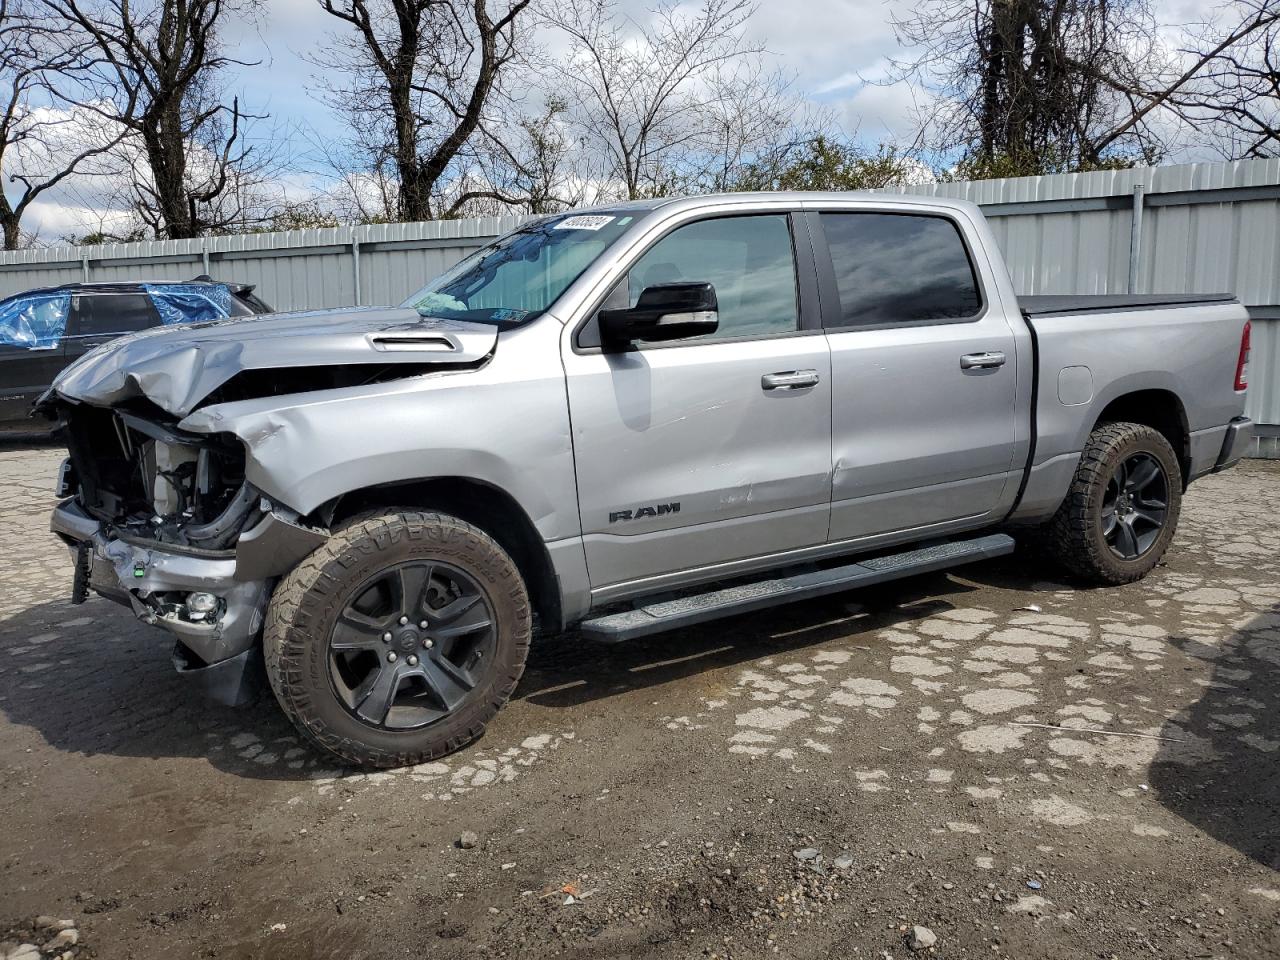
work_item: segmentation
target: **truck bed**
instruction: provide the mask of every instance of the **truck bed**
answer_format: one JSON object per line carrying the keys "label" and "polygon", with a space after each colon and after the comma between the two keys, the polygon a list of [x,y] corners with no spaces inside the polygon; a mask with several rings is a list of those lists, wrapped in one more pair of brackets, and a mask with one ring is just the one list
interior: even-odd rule
{"label": "truck bed", "polygon": [[1211,294],[1047,295],[1018,296],[1018,304],[1023,313],[1029,317],[1096,312],[1112,312],[1233,302],[1237,299],[1234,294],[1226,293]]}
{"label": "truck bed", "polygon": [[1061,502],[1091,430],[1115,399],[1138,393],[1148,402],[1173,412],[1174,421],[1186,434],[1180,453],[1188,479],[1212,469],[1220,454],[1229,423],[1242,412],[1242,396],[1234,387],[1246,310],[1231,294],[1201,295],[1153,295],[1031,296],[1017,299],[1034,339],[1036,360],[1035,441],[1031,470],[1020,507],[1031,514],[1055,508]]}

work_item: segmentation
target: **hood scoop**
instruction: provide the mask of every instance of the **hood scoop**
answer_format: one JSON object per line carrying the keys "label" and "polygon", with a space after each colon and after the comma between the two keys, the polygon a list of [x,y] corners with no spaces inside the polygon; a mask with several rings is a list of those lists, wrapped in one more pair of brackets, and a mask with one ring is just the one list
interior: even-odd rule
{"label": "hood scoop", "polygon": [[457,343],[445,336],[435,333],[410,333],[399,331],[385,333],[371,334],[368,338],[370,345],[376,350],[386,352],[413,352],[446,353],[456,352],[460,349]]}

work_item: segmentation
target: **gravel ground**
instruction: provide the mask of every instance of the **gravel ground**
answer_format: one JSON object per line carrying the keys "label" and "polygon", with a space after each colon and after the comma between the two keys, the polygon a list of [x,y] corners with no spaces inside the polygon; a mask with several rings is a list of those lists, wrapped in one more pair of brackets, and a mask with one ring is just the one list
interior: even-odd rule
{"label": "gravel ground", "polygon": [[0,958],[23,943],[50,944],[69,921],[75,933],[43,955],[118,957],[1062,957],[1280,957],[1280,465],[1253,462],[1193,486],[1168,562],[1142,583],[1109,590],[1077,589],[1021,556],[608,648],[564,638],[537,645],[517,695],[477,745],[440,763],[367,776],[334,769],[302,747],[270,699],[238,712],[194,698],[170,668],[166,637],[103,599],[69,606],[70,562],[46,529],[57,450],[0,447],[0,548],[8,558],[0,598]]}

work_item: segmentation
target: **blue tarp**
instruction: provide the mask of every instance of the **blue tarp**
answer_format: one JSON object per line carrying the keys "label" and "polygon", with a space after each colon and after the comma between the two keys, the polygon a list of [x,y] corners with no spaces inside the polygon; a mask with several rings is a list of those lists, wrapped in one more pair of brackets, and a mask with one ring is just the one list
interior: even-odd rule
{"label": "blue tarp", "polygon": [[69,293],[46,293],[15,297],[0,304],[0,344],[13,345],[30,349],[57,349],[64,334],[70,309],[71,297]]}
{"label": "blue tarp", "polygon": [[169,284],[143,284],[144,288],[150,296],[160,315],[162,323],[166,325],[226,319],[231,313],[231,290],[226,284],[191,284],[173,283]]}

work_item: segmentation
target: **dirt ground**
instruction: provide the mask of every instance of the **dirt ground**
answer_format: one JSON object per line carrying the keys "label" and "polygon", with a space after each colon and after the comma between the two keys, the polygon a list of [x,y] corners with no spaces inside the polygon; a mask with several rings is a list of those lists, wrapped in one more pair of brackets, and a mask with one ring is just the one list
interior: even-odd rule
{"label": "dirt ground", "polygon": [[[269,697],[240,711],[198,699],[171,670],[166,636],[101,598],[69,606],[70,561],[46,529],[58,451],[10,445],[0,451],[0,814],[0,940],[50,939],[29,926],[39,914],[74,921],[79,957],[1022,957],[1280,957],[1280,464],[1251,463],[1193,486],[1168,562],[1143,583],[1110,590],[1079,589],[1019,556],[609,648],[566,637],[538,644],[517,695],[477,745],[440,763],[370,776],[336,770],[301,746]],[[915,925],[937,936],[933,947],[911,950]]]}

